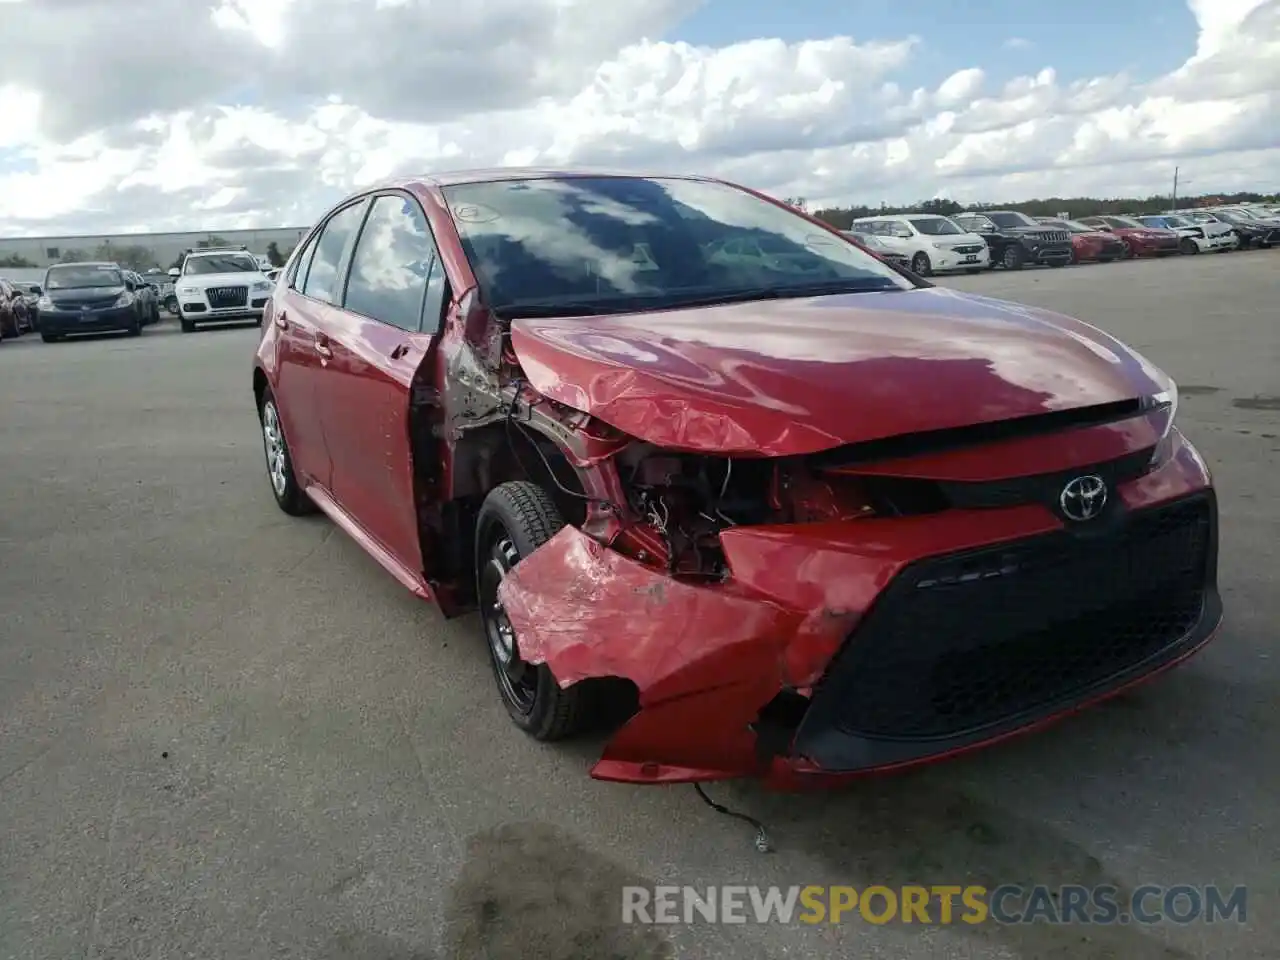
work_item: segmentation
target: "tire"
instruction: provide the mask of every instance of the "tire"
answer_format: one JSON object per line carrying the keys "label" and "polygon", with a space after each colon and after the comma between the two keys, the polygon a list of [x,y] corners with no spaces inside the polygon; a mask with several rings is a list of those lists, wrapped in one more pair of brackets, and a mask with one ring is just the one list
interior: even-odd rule
{"label": "tire", "polygon": [[919,252],[911,259],[911,270],[919,276],[926,277],[932,275],[932,268],[930,258],[923,252]]}
{"label": "tire", "polygon": [[298,484],[293,468],[291,456],[281,425],[278,408],[271,392],[266,390],[259,408],[259,416],[263,434],[264,452],[267,461],[268,477],[274,498],[279,508],[288,515],[298,517],[315,512],[315,505]]}
{"label": "tire", "polygon": [[1124,243],[1124,253],[1122,254],[1122,258],[1127,260],[1132,259],[1136,259],[1137,255],[1132,245],[1126,240]]}
{"label": "tire", "polygon": [[1198,246],[1191,238],[1187,237],[1181,240],[1179,244],[1179,252],[1183,255],[1197,255],[1200,251]]}
{"label": "tire", "polygon": [[496,597],[497,585],[516,564],[554,536],[565,524],[553,500],[541,487],[523,480],[503,483],[488,494],[477,516],[475,566],[477,597],[480,605],[482,626],[501,700],[515,725],[535,740],[549,742],[573,736],[594,725],[590,685],[584,681],[562,689],[547,664],[529,665],[519,659],[518,639]]}
{"label": "tire", "polygon": [[127,336],[132,337],[140,336],[142,332],[142,324],[140,318],[135,318],[133,322],[127,327],[125,329]]}
{"label": "tire", "polygon": [[182,316],[180,323],[181,325],[181,331],[184,333],[192,333],[196,331],[196,325],[194,321]]}
{"label": "tire", "polygon": [[1009,270],[1019,270],[1023,269],[1025,263],[1023,250],[1017,243],[1011,243],[1003,250],[1001,261],[1003,266]]}
{"label": "tire", "polygon": [[165,298],[164,307],[167,312],[172,315],[178,315],[180,312],[178,301],[176,296],[170,296]]}

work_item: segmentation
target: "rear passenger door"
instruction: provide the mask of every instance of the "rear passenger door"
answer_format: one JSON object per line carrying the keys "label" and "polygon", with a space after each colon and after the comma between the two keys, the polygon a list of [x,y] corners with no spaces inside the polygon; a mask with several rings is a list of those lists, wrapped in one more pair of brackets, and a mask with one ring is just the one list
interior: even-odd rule
{"label": "rear passenger door", "polygon": [[411,388],[416,374],[431,350],[440,329],[447,284],[427,216],[418,201],[408,193],[390,192],[375,196],[353,250],[342,305],[329,327],[333,359],[324,402],[326,430],[333,459],[333,495],[340,505],[401,566],[420,578],[426,565],[419,537],[409,418]]}
{"label": "rear passenger door", "polygon": [[331,488],[330,461],[320,400],[323,380],[329,375],[332,358],[327,329],[336,312],[332,301],[341,298],[340,278],[344,276],[351,246],[369,201],[363,198],[336,210],[311,238],[299,256],[282,301],[271,319],[278,331],[276,397],[295,470],[304,487],[314,482],[327,490]]}

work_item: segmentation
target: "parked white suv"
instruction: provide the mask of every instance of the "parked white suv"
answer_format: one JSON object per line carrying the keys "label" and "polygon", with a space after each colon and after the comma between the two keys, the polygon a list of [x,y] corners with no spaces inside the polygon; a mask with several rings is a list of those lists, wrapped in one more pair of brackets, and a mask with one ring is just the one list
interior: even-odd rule
{"label": "parked white suv", "polygon": [[908,258],[912,271],[922,276],[928,276],[934,273],[961,270],[976,274],[988,268],[990,263],[990,253],[985,239],[977,234],[969,232],[948,217],[926,214],[907,214],[859,218],[852,223],[852,230],[856,233],[875,236],[889,248]]}
{"label": "parked white suv", "polygon": [[260,321],[274,285],[267,277],[252,254],[243,250],[212,250],[195,250],[186,255],[181,268],[172,270],[183,332],[193,332],[200,323],[246,320]]}

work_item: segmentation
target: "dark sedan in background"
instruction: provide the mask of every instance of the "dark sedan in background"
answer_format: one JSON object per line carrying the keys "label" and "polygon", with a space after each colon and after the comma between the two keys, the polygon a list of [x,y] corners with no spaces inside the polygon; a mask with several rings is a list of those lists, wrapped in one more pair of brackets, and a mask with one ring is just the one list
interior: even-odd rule
{"label": "dark sedan in background", "polygon": [[93,333],[120,331],[135,337],[141,333],[148,307],[146,297],[138,295],[138,284],[128,273],[114,263],[71,263],[52,266],[47,272],[43,286],[44,294],[39,301],[40,333],[44,342],[55,342],[70,334]]}

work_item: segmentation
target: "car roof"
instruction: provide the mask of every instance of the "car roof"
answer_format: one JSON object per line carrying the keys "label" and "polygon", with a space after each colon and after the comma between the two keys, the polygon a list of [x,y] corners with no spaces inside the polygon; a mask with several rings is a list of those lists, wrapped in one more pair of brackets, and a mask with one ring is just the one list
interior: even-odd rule
{"label": "car roof", "polygon": [[465,169],[410,175],[389,180],[368,189],[373,190],[420,185],[447,187],[467,184],[544,179],[556,179],[598,177],[633,179],[676,179],[694,181],[721,182],[717,178],[687,174],[681,174],[600,168],[516,167],[505,167]]}
{"label": "car roof", "polygon": [[110,267],[120,269],[119,265],[115,262],[99,261],[76,261],[70,262],[52,264],[49,269],[62,266],[81,266]]}

